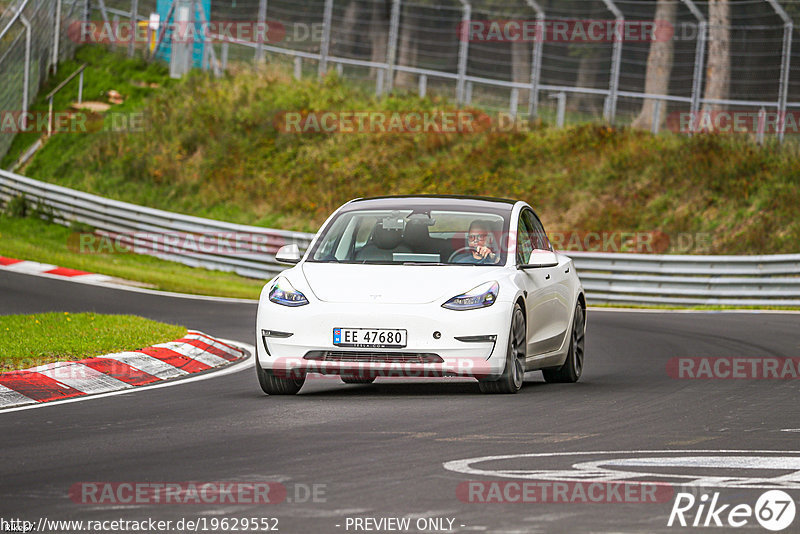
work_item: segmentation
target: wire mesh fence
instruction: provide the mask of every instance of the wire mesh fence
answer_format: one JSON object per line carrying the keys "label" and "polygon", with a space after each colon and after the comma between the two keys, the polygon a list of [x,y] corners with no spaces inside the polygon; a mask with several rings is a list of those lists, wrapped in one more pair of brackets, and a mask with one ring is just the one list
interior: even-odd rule
{"label": "wire mesh fence", "polygon": [[[80,25],[83,21],[118,29],[134,19],[138,27],[152,28],[145,37],[120,38],[122,31],[101,42],[170,60],[180,6],[190,6],[189,17],[196,30],[190,38],[201,41],[201,58],[193,64],[220,73],[233,61],[274,61],[283,58],[293,63],[295,76],[323,75],[334,69],[347,78],[372,86],[378,95],[397,90],[449,96],[457,105],[475,105],[523,119],[536,118],[559,124],[603,120],[612,124],[689,133],[705,129],[743,131],[782,136],[800,133],[800,53],[796,23],[800,18],[800,3],[791,0],[435,0],[4,0],[8,4],[0,19],[0,105],[3,110],[24,110],[57,57],[68,57],[78,45],[97,37]],[[10,141],[4,133],[0,135],[0,154],[4,153]],[[152,12],[161,16],[153,26]]]}

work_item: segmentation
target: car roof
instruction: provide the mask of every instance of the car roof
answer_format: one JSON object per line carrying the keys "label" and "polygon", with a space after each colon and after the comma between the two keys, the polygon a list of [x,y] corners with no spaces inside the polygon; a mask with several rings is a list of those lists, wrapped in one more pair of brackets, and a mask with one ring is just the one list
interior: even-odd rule
{"label": "car roof", "polygon": [[427,206],[440,208],[453,207],[459,207],[463,208],[480,206],[503,210],[511,210],[518,201],[509,199],[477,196],[455,195],[400,195],[396,196],[385,196],[354,199],[344,207],[345,211],[349,208],[356,209],[373,208],[377,209],[384,208],[395,208],[407,204],[412,204],[416,206]]}

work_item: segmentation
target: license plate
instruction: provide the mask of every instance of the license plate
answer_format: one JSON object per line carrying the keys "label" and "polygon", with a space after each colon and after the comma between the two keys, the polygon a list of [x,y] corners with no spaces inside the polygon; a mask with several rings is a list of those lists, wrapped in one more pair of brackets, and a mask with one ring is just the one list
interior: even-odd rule
{"label": "license plate", "polygon": [[407,331],[404,329],[378,329],[356,328],[333,328],[333,345],[343,347],[380,348],[402,348],[406,346],[407,342]]}

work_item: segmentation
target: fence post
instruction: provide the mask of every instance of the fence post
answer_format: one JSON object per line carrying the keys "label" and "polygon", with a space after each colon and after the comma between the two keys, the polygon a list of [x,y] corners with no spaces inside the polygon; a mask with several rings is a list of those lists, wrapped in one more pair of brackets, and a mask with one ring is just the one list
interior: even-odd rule
{"label": "fence post", "polygon": [[330,39],[332,19],[333,0],[325,0],[324,14],[323,19],[323,30],[322,41],[320,49],[320,57],[318,70],[318,74],[321,78],[327,71],[327,66],[330,44]]}
{"label": "fence post", "polygon": [[23,91],[22,114],[22,119],[21,124],[23,129],[27,129],[27,116],[29,100],[30,71],[32,39],[32,29],[30,21],[23,15],[20,9],[19,21],[25,26],[26,41],[25,48],[24,70],[23,77]]}
{"label": "fence post", "polygon": [[463,9],[462,16],[462,23],[460,28],[459,37],[460,41],[459,45],[458,68],[458,78],[456,94],[457,105],[461,105],[465,102],[466,93],[465,82],[466,78],[467,64],[469,49],[469,24],[471,17],[471,5],[468,0],[460,0]]}
{"label": "fence post", "polygon": [[509,109],[509,114],[512,119],[516,119],[518,111],[519,92],[518,88],[515,87],[511,89]]}
{"label": "fence post", "polygon": [[556,126],[563,129],[565,121],[566,99],[566,95],[563,91],[558,93],[550,95],[550,98],[554,98],[557,99],[557,111]]}
{"label": "fence post", "polygon": [[758,113],[757,135],[756,136],[757,142],[760,146],[764,144],[765,129],[766,119],[766,111],[764,107],[761,107]]}
{"label": "fence post", "polygon": [[654,101],[653,118],[651,125],[651,133],[654,135],[658,134],[660,125],[661,112],[661,108],[663,101],[659,99]]}
{"label": "fence post", "polygon": [[298,56],[295,56],[294,61],[294,75],[295,79],[300,80],[302,77],[302,57]]}
{"label": "fence post", "polygon": [[392,0],[389,35],[389,39],[387,52],[387,79],[385,82],[385,87],[386,93],[390,93],[393,89],[394,72],[396,63],[396,57],[398,38],[401,0]]}
{"label": "fence post", "polygon": [[55,9],[54,28],[53,51],[52,66],[53,64],[53,74],[57,73],[59,57],[60,36],[61,30],[61,20],[62,0],[57,0]]}
{"label": "fence post", "polygon": [[692,118],[692,126],[690,133],[694,130],[694,127],[700,107],[700,102],[704,70],[705,49],[707,36],[707,22],[704,16],[694,3],[693,0],[681,0],[689,9],[698,22],[698,30],[694,66],[691,98],[690,111],[690,115]]}
{"label": "fence post", "polygon": [[536,26],[535,40],[532,53],[531,74],[531,78],[530,82],[531,86],[529,98],[528,109],[529,120],[535,119],[538,115],[538,110],[539,88],[542,59],[543,45],[546,31],[545,24],[545,13],[535,0],[526,0],[529,6],[536,11],[536,17],[537,21]]}
{"label": "fence post", "polygon": [[135,56],[135,52],[136,36],[138,33],[138,0],[131,0],[130,22],[131,26],[131,38],[129,43],[128,52],[128,56],[132,58]]}
{"label": "fence post", "polygon": [[778,121],[777,125],[779,142],[783,142],[785,131],[787,102],[788,96],[791,56],[793,25],[793,21],[776,0],[767,0],[775,11],[782,19],[784,23],[784,34],[783,39],[781,68],[779,88],[778,111]]}
{"label": "fence post", "polygon": [[[84,9],[82,21],[86,22],[90,21],[91,16],[91,0],[84,0]],[[87,36],[89,31],[88,24],[87,24],[82,34],[82,38],[83,42],[86,42]]]}
{"label": "fence post", "polygon": [[427,75],[423,74],[419,76],[418,85],[419,97],[423,99],[426,95],[427,87]]}
{"label": "fence post", "polygon": [[616,113],[617,102],[618,96],[619,79],[621,64],[621,57],[625,20],[624,16],[612,0],[602,0],[615,17],[614,38],[611,67],[608,99],[605,111],[605,118],[609,123],[613,123]]}
{"label": "fence post", "polygon": [[[268,5],[268,0],[260,0],[258,18],[259,28],[264,28],[266,24],[267,11]],[[264,41],[259,41],[257,45],[255,57],[256,62],[263,62],[265,59]],[[264,38],[269,32],[263,32]],[[260,31],[253,35],[261,35]]]}

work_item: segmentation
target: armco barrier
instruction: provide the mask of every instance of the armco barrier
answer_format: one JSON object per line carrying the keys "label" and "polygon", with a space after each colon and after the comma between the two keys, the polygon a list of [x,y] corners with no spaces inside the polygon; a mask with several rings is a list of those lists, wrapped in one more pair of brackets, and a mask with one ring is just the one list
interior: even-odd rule
{"label": "armco barrier", "polygon": [[192,266],[218,270],[231,271],[241,275],[256,278],[270,278],[285,268],[275,261],[274,254],[281,245],[295,243],[303,250],[310,244],[313,234],[278,230],[229,223],[169,212],[114,200],[35,180],[8,172],[0,170],[0,199],[5,203],[12,197],[24,195],[29,203],[46,206],[53,215],[55,222],[68,225],[72,220],[92,226],[101,233],[122,234],[137,232],[137,244],[139,248],[160,242],[157,236],[177,232],[193,234],[199,238],[203,236],[230,236],[225,248],[208,253],[191,246],[192,242],[182,241],[170,245],[169,251],[155,250],[152,255]]}
{"label": "armco barrier", "polygon": [[[718,256],[663,255],[581,252],[570,252],[591,304],[678,305],[800,306],[800,255]],[[184,231],[199,236],[226,234],[233,235],[230,249],[204,253],[183,243],[171,246],[169,252],[151,252],[155,256],[190,265],[235,272],[248,277],[270,278],[285,268],[275,261],[274,254],[281,245],[295,243],[304,251],[309,245],[313,234],[269,229],[228,223],[168,212],[113,200],[42,182],[0,170],[0,198],[4,203],[14,196],[25,195],[29,202],[42,204],[50,209],[56,222],[68,224],[73,220],[90,225],[102,233],[143,233],[139,243],[149,243],[146,233],[159,234]]]}

